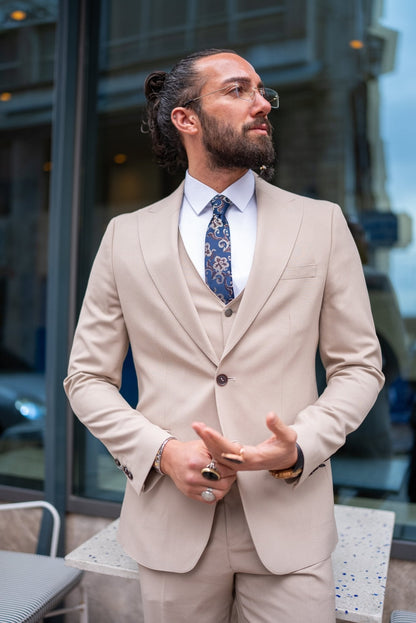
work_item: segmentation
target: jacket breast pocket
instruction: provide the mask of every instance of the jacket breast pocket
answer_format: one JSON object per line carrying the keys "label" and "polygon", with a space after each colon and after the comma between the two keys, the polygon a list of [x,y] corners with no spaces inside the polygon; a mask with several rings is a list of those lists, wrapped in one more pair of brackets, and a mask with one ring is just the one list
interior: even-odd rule
{"label": "jacket breast pocket", "polygon": [[282,276],[282,280],[289,279],[295,279],[312,278],[316,277],[317,273],[317,264],[308,264],[310,265],[298,266],[288,266],[285,270]]}

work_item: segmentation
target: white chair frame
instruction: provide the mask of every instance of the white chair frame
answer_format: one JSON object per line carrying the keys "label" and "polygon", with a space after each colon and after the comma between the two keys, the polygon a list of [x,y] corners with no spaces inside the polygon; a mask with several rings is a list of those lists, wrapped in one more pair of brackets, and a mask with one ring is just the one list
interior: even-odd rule
{"label": "white chair frame", "polygon": [[[13,503],[0,503],[0,511],[7,510],[29,509],[42,508],[48,511],[51,515],[53,520],[49,555],[50,558],[57,558],[57,552],[58,544],[61,522],[60,517],[55,507],[48,502],[41,500],[29,501]],[[80,615],[80,623],[88,623],[88,608],[87,595],[82,583],[78,585],[81,594],[81,601],[78,605],[66,608],[57,609],[44,614],[43,619],[56,616],[70,612],[78,611]]]}

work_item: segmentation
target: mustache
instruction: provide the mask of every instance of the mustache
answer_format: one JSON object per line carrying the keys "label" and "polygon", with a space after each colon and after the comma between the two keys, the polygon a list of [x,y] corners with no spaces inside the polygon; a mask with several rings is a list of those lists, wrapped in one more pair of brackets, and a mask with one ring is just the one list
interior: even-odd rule
{"label": "mustache", "polygon": [[271,136],[273,131],[273,127],[268,119],[263,119],[261,120],[254,121],[252,122],[244,125],[243,128],[243,132],[247,132],[254,129],[263,129],[266,127],[269,136]]}

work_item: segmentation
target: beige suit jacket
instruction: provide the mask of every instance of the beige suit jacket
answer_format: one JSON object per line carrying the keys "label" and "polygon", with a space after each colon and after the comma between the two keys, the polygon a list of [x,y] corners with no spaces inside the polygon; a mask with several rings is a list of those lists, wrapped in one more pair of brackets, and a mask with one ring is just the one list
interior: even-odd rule
{"label": "beige suit jacket", "polygon": [[[238,485],[252,538],[263,564],[274,573],[285,573],[313,564],[329,556],[336,542],[330,457],[344,442],[346,435],[360,424],[374,402],[383,382],[381,361],[360,260],[340,208],[332,203],[308,199],[284,191],[257,178],[258,232],[252,269],[222,357],[218,359],[193,304],[178,256],[178,219],[183,193],[182,185],[170,197],[136,212],[117,217],[110,222],[94,262],[73,345],[65,388],[75,414],[103,443],[128,476],[121,515],[119,538],[127,552],[144,566],[183,573],[194,567],[208,541],[215,507],[184,497],[169,478],[151,472],[152,464],[160,444],[169,433],[184,441],[196,438],[190,423],[199,419],[220,430],[227,438],[254,445],[271,435],[265,424],[265,414],[272,409],[296,430],[305,459],[303,475],[295,486],[271,477],[267,471],[238,473]],[[139,405],[132,409],[119,394],[122,364],[130,341],[139,384]],[[327,390],[318,398],[315,377],[315,356],[318,343],[327,375]],[[216,383],[217,374],[226,374],[230,381],[223,387]]]}

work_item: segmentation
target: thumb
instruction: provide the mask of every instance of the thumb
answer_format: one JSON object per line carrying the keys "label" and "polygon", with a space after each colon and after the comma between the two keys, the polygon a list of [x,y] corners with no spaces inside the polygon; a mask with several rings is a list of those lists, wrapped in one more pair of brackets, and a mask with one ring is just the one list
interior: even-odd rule
{"label": "thumb", "polygon": [[295,442],[297,435],[295,431],[284,423],[274,412],[269,412],[266,417],[266,422],[267,426],[271,432],[275,435],[275,437],[282,441]]}
{"label": "thumb", "polygon": [[270,431],[277,435],[281,434],[285,427],[284,423],[282,422],[275,412],[269,412],[266,417],[266,424]]}

